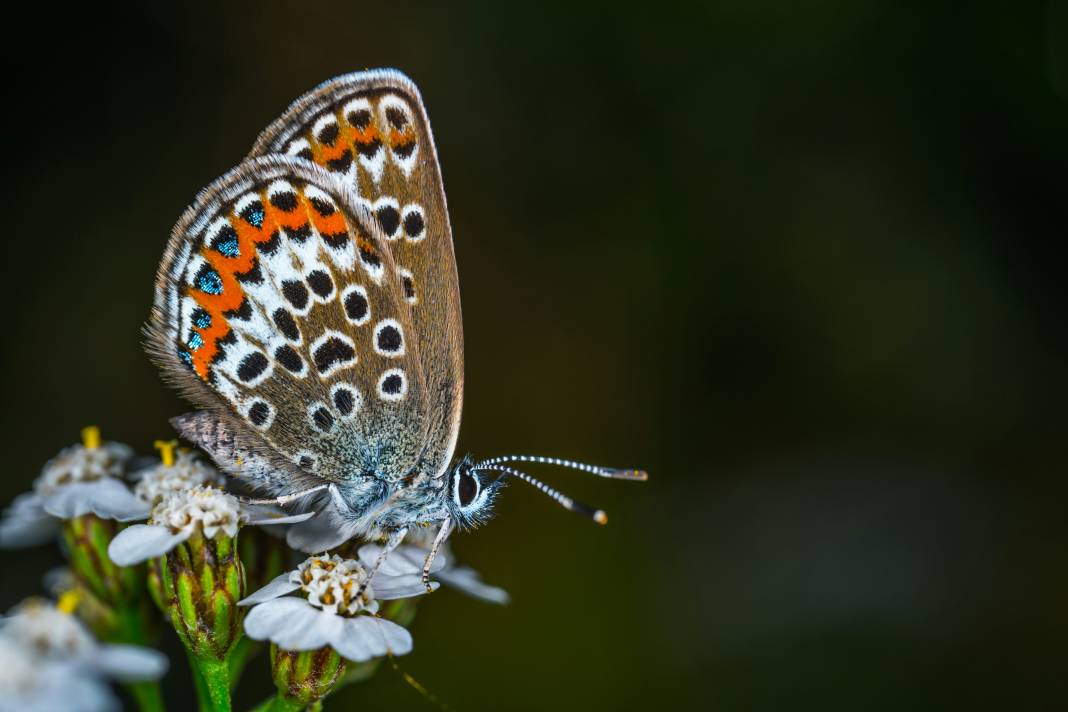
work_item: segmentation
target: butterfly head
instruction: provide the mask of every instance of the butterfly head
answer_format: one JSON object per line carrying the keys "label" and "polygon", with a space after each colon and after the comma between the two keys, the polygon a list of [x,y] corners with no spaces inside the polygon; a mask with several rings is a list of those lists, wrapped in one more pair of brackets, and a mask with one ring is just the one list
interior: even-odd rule
{"label": "butterfly head", "polygon": [[492,507],[497,491],[503,484],[502,478],[477,469],[471,457],[465,456],[455,463],[452,468],[445,494],[447,506],[454,520],[462,527],[469,528],[485,523],[492,515]]}

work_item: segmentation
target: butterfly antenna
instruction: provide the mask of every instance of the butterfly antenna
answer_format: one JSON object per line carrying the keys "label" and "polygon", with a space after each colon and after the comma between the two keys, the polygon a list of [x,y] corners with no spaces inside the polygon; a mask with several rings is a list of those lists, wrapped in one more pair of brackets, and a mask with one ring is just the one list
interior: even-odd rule
{"label": "butterfly antenna", "polygon": [[488,459],[480,463],[476,467],[488,466],[497,464],[523,462],[549,464],[582,471],[602,477],[621,480],[644,481],[648,480],[648,475],[645,471],[629,468],[612,468],[587,464],[561,458],[527,455],[507,455]]}
{"label": "butterfly antenna", "polygon": [[472,467],[472,471],[493,471],[502,473],[507,476],[515,477],[533,486],[554,500],[566,509],[591,519],[597,523],[603,525],[607,523],[607,514],[602,510],[594,508],[573,499],[535,478],[525,473],[504,465],[494,463],[489,465],[485,463]]}

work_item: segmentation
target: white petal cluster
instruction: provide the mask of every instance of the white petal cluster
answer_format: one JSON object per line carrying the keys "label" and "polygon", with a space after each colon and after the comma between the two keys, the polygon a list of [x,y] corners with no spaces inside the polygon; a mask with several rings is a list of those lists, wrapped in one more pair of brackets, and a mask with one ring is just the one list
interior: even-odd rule
{"label": "white petal cluster", "polygon": [[80,444],[67,447],[45,465],[40,476],[34,482],[35,491],[43,495],[53,494],[57,488],[79,482],[92,482],[107,477],[121,477],[125,465],[134,454],[128,446],[117,443],[109,442],[93,448]]}
{"label": "white petal cluster", "polygon": [[219,531],[230,537],[236,536],[241,519],[241,511],[239,502],[236,497],[216,488],[207,486],[198,486],[191,489],[169,493],[152,509],[150,524],[165,527],[175,534],[191,535],[199,525],[205,537],[214,538]]}
{"label": "white petal cluster", "polygon": [[387,600],[413,597],[427,593],[421,578],[421,570],[396,557],[386,558],[361,594],[357,596],[361,584],[367,581],[367,572],[382,551],[377,545],[366,545],[359,551],[359,560],[348,560],[335,556],[310,557],[294,571],[281,575],[238,604],[252,607],[245,620],[245,630],[250,639],[269,640],[284,649],[296,651],[317,649],[328,645],[348,660],[359,662],[389,654],[402,655],[412,651],[412,639],[407,630],[393,622],[376,616],[378,599]]}
{"label": "white petal cluster", "polygon": [[221,485],[221,477],[217,471],[199,460],[193,452],[179,452],[173,465],[160,464],[142,472],[139,480],[134,488],[134,494],[152,506],[159,504],[166,496],[174,492],[192,489],[204,485],[214,486]]}
{"label": "white petal cluster", "polygon": [[132,525],[119,532],[109,544],[108,553],[112,561],[121,566],[131,566],[166,554],[188,539],[199,529],[205,537],[214,538],[221,535],[235,537],[241,525],[282,525],[303,521],[315,513],[288,515],[260,507],[244,507],[237,498],[215,487],[200,485],[189,489],[182,489],[168,493],[153,507],[149,524]]}
{"label": "white petal cluster", "polygon": [[108,442],[92,447],[77,445],[67,447],[47,463],[34,483],[34,490],[19,496],[0,518],[0,547],[11,548],[37,545],[54,538],[59,528],[59,520],[66,520],[90,514],[103,518],[126,522],[146,518],[150,507],[133,494],[122,478],[126,466],[133,454],[129,447],[120,443]]}
{"label": "white petal cluster", "polygon": [[118,709],[118,703],[105,683],[108,678],[126,682],[159,679],[167,670],[167,658],[156,651],[135,646],[99,644],[75,617],[62,612],[48,602],[32,599],[18,606],[0,625],[0,712],[31,709],[100,711]]}
{"label": "white petal cluster", "polygon": [[311,605],[331,613],[352,616],[365,609],[372,613],[377,612],[377,603],[374,599],[373,589],[366,583],[368,579],[366,570],[356,561],[343,559],[336,555],[326,557],[311,557],[300,564],[297,570],[290,572],[289,578],[292,583],[298,583]]}

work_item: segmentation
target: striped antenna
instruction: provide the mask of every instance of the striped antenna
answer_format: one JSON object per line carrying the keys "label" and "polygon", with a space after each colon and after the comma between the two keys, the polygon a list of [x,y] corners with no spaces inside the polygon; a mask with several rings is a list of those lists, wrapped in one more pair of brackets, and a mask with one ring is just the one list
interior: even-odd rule
{"label": "striped antenna", "polygon": [[582,471],[602,477],[621,480],[644,481],[648,480],[648,474],[642,470],[627,468],[612,468],[587,464],[560,458],[529,455],[508,455],[489,459],[477,464],[475,468],[505,463],[517,463],[515,462],[549,464]]}
{"label": "striped antenna", "polygon": [[504,465],[483,463],[472,467],[472,471],[495,471],[521,480],[533,486],[554,500],[566,509],[589,518],[599,524],[607,524],[607,514],[602,510],[593,508],[569,497],[531,476],[525,473]]}

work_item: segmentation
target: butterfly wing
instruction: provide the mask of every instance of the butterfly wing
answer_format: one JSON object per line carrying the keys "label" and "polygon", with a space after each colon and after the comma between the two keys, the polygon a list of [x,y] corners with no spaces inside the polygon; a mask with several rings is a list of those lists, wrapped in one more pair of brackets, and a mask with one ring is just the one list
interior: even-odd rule
{"label": "butterfly wing", "polygon": [[[210,412],[216,419],[191,421],[185,429],[212,441],[213,451],[247,457],[264,480],[273,466],[296,477],[278,478],[288,488],[317,481],[350,482],[362,476],[393,480],[408,475],[418,463],[431,425],[427,391],[413,326],[396,266],[371,215],[353,201],[344,186],[332,174],[301,158],[270,156],[247,161],[202,191],[175,227],[157,275],[155,303],[147,330],[149,351],[163,371],[190,399]],[[259,483],[277,491],[284,488],[268,481]]]}
{"label": "butterfly wing", "polygon": [[393,70],[377,70],[346,75],[329,81],[294,102],[288,110],[260,135],[249,157],[278,154],[302,157],[321,165],[340,179],[352,193],[355,202],[373,215],[393,260],[419,341],[419,355],[425,379],[430,425],[420,472],[433,477],[443,475],[452,457],[459,429],[463,394],[463,340],[459,291],[452,237],[442,179],[430,126],[418,89],[406,76]]}

